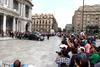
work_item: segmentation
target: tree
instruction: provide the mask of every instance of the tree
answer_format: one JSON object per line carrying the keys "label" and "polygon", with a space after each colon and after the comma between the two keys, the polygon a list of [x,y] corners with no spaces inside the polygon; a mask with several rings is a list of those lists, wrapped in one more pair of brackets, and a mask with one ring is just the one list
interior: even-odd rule
{"label": "tree", "polygon": [[63,29],[63,32],[66,32],[66,29]]}
{"label": "tree", "polygon": [[90,25],[92,26],[86,26],[86,30],[87,34],[90,33],[95,34],[93,33],[98,33],[99,32],[99,28],[96,24],[96,26]]}
{"label": "tree", "polygon": [[62,32],[62,30],[59,26],[58,28],[58,32]]}

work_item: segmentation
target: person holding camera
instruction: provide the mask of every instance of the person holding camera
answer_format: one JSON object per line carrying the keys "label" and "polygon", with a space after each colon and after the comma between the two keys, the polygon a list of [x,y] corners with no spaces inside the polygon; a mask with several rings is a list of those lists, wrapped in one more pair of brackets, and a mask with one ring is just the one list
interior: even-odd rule
{"label": "person holding camera", "polygon": [[58,67],[68,67],[69,61],[70,61],[68,57],[65,57],[63,53],[61,52],[56,52],[58,55],[55,61],[58,65]]}

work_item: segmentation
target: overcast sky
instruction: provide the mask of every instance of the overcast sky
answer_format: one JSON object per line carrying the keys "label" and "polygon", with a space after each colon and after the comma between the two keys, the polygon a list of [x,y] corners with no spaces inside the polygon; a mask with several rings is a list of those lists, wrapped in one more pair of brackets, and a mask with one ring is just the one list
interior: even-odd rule
{"label": "overcast sky", "polygon": [[[74,15],[75,9],[76,11],[79,7],[80,5],[81,7],[83,2],[82,1],[84,0],[32,0],[32,3],[35,5],[33,7],[32,14],[38,13],[39,14],[43,13],[46,14],[44,13],[48,14],[49,13],[54,15],[58,23],[58,26],[62,28],[64,28],[66,24],[71,24],[72,22],[72,16]],[[85,5],[89,5],[100,4],[100,0],[85,0]]]}

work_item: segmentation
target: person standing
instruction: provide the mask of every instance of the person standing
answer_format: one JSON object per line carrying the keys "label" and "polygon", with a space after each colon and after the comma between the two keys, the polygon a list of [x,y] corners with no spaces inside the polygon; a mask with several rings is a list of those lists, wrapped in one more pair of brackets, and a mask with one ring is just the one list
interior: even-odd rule
{"label": "person standing", "polygon": [[48,32],[47,37],[48,41],[49,40],[50,34]]}

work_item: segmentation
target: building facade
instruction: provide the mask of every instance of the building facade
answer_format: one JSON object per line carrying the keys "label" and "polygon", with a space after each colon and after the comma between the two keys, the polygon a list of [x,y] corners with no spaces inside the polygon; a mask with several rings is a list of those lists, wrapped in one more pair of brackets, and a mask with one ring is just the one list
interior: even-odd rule
{"label": "building facade", "polygon": [[33,14],[31,14],[33,3],[32,5],[31,0],[0,0],[0,36],[1,34],[8,35],[9,35],[10,30],[11,31],[16,32],[20,32],[31,31],[31,25],[32,21],[31,20],[31,15]]}
{"label": "building facade", "polygon": [[39,14],[41,15],[36,14],[32,16],[32,31],[37,31],[43,33],[48,33],[49,32],[50,33],[52,31],[57,32],[58,28],[58,26],[57,22],[55,18],[52,14]]}
{"label": "building facade", "polygon": [[[82,12],[83,7],[81,7],[83,6],[79,7],[79,9],[75,11],[72,22],[74,29],[74,31],[78,32],[76,31],[81,31],[82,29],[82,25],[83,25],[83,31],[89,30],[87,28],[93,29],[94,30],[98,28],[99,30],[100,26],[100,5],[95,5],[89,6],[91,5],[85,5],[84,8],[84,12],[83,17],[82,16],[82,14],[83,10]],[[83,18],[83,23],[82,22],[82,18]]]}

